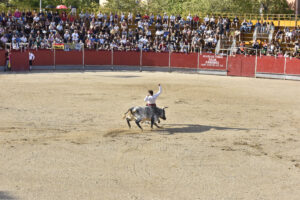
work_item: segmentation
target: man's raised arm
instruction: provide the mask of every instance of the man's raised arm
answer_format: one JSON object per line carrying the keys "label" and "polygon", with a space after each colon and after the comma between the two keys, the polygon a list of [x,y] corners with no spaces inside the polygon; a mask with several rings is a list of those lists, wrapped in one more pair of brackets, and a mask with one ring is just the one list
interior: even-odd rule
{"label": "man's raised arm", "polygon": [[160,84],[158,84],[159,88],[159,90],[154,96],[153,94],[154,98],[156,98],[161,94],[162,90],[162,88]]}

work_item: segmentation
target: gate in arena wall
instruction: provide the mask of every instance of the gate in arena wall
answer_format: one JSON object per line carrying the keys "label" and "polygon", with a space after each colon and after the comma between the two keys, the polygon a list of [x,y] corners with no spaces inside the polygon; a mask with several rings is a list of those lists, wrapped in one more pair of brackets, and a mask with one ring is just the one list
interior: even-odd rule
{"label": "gate in arena wall", "polygon": [[228,64],[227,62],[228,68],[227,75],[230,76],[252,77],[255,77],[256,62],[257,56],[251,55],[242,55],[238,54],[236,55],[228,56]]}
{"label": "gate in arena wall", "polygon": [[26,51],[12,50],[10,56],[10,60],[11,70],[14,71],[28,71],[29,69],[29,51]]}

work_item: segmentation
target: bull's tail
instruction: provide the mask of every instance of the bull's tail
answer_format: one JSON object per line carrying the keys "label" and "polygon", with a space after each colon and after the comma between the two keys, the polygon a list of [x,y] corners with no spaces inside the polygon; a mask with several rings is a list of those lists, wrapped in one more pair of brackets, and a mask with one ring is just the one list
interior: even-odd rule
{"label": "bull's tail", "polygon": [[124,112],[123,119],[125,119],[127,114],[130,112],[131,115],[133,115],[132,108],[133,110],[133,107],[129,109],[128,110],[125,114]]}

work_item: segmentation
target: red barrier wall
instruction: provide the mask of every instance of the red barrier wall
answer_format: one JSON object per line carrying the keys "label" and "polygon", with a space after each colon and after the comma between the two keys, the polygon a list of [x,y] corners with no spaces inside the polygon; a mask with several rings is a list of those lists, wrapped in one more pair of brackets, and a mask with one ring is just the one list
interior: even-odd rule
{"label": "red barrier wall", "polygon": [[0,66],[5,66],[6,64],[5,50],[0,50]]}
{"label": "red barrier wall", "polygon": [[[235,76],[243,76],[254,77],[255,73],[255,64],[256,56],[251,56],[237,55],[228,57],[228,75]],[[284,68],[285,58],[277,58],[264,56],[257,58],[257,72],[269,73],[284,74]],[[192,53],[188,54],[182,53],[171,53],[171,66],[181,68],[191,68],[196,69],[198,61],[198,53]],[[202,69],[226,70],[226,57],[218,56],[211,54],[199,55],[199,68]],[[111,61],[112,55],[111,51],[105,51],[85,50],[85,65],[111,65]],[[56,50],[55,55],[56,58],[55,65],[82,65],[82,51],[70,51]],[[140,66],[140,52],[131,51],[129,52],[113,52],[113,64],[116,65]],[[163,67],[169,65],[169,53],[143,52],[142,61],[142,66],[152,66]],[[11,65],[13,71],[20,71],[29,70],[28,51],[24,52],[16,51],[11,51]],[[40,50],[36,51],[32,51],[35,55],[35,60],[32,65],[39,66],[49,66],[54,65],[54,52],[50,50]],[[292,58],[293,59],[286,58],[286,74],[295,75],[300,75],[300,59]],[[5,51],[0,49],[0,65],[5,66]]]}
{"label": "red barrier wall", "polygon": [[25,71],[29,70],[29,53],[28,51],[24,52],[18,51],[12,51],[11,54],[11,67],[12,71]]}
{"label": "red barrier wall", "polygon": [[261,72],[262,73],[270,73],[283,74],[284,72],[284,63],[285,58],[276,58],[269,56],[261,56],[263,57],[258,57],[257,62],[257,73]]}
{"label": "red barrier wall", "polygon": [[234,55],[236,56],[229,56],[228,59],[228,71],[227,75],[232,76],[241,76],[242,66],[242,60],[240,56],[238,55]]}
{"label": "red barrier wall", "polygon": [[256,56],[243,56],[242,61],[242,67],[241,72],[242,76],[247,77],[255,77],[255,64]]}
{"label": "red barrier wall", "polygon": [[82,58],[83,60],[82,51],[70,51],[56,50],[55,53],[55,57],[56,59],[55,64],[58,65],[83,65]]}
{"label": "red barrier wall", "polygon": [[222,56],[218,56],[213,54],[204,54],[199,56],[199,68],[204,69],[222,70],[226,70],[226,57]]}
{"label": "red barrier wall", "polygon": [[230,76],[239,76],[250,77],[254,77],[255,75],[255,61],[256,57],[254,56],[234,55],[236,56],[229,56],[228,59],[228,73],[226,73]]}
{"label": "red barrier wall", "polygon": [[51,50],[40,50],[36,51],[31,51],[35,56],[35,60],[33,62],[33,66],[53,66],[54,64],[54,52]]}
{"label": "red barrier wall", "polygon": [[188,54],[184,53],[172,53],[171,56],[171,67],[184,68],[197,68],[197,66],[198,60],[197,62],[198,57],[197,53],[192,53]]}
{"label": "red barrier wall", "polygon": [[165,53],[147,52],[143,52],[142,55],[142,65],[145,66],[159,66],[157,67],[165,66],[169,66],[169,53]]}
{"label": "red barrier wall", "polygon": [[85,65],[111,65],[111,51],[101,51],[89,50],[85,50],[85,55],[84,62],[85,60]]}
{"label": "red barrier wall", "polygon": [[120,65],[135,66],[139,66],[140,64],[140,52],[133,51],[123,52],[119,51],[115,51],[117,52],[113,52],[113,64],[116,65]]}
{"label": "red barrier wall", "polygon": [[294,58],[290,58],[292,59],[287,58],[286,67],[286,74],[295,75],[300,75],[300,59]]}

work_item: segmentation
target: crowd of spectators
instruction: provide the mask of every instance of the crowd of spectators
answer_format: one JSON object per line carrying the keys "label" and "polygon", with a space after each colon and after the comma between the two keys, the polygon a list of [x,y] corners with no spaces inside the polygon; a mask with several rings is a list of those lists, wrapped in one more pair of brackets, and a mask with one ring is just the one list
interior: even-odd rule
{"label": "crowd of spectators", "polygon": [[[269,34],[274,28],[274,23],[258,22],[254,25],[249,21],[245,20],[241,21],[236,17],[232,20],[226,17],[205,16],[202,20],[196,15],[180,16],[182,15],[169,15],[165,13],[162,15],[146,14],[142,15],[138,13],[134,17],[133,13],[109,14],[100,11],[96,13],[80,12],[79,14],[69,13],[65,11],[44,11],[40,12],[32,11],[19,11],[18,9],[13,12],[0,13],[0,47],[5,49],[5,45],[9,43],[12,49],[19,49],[23,47],[34,49],[48,49],[52,48],[53,44],[66,43],[81,44],[90,49],[107,50],[113,49],[123,51],[127,50],[140,51],[138,50],[149,51],[162,52],[171,50],[177,52],[185,52],[185,53],[202,51],[213,52],[217,44],[220,39],[231,42],[236,41],[240,43],[238,53],[244,53],[246,47],[244,42],[240,39],[243,33],[252,33],[254,28],[259,33],[265,33]],[[282,51],[280,47],[282,42],[288,43],[292,43],[294,49],[293,56],[299,54],[299,45],[298,41],[300,29],[278,29],[271,41],[261,41],[255,40],[251,47],[255,49],[261,49],[264,53],[272,55]]]}
{"label": "crowd of spectators", "polygon": [[[290,57],[288,56],[299,57],[300,55],[299,47],[300,31],[300,27],[293,28],[285,27],[284,29],[278,28],[277,31],[273,22],[269,23],[270,22],[263,22],[257,21],[254,27],[251,21],[247,22],[245,19],[241,24],[240,28],[241,32],[250,33],[252,28],[254,28],[254,32],[253,35],[257,35],[251,37],[255,38],[252,44],[252,49],[249,48],[248,53],[253,53],[253,55],[256,50],[260,50],[260,54],[271,56],[275,56],[282,57],[280,56]],[[247,51],[245,48],[245,42],[241,42],[239,48],[239,52],[243,53]],[[260,40],[256,39],[258,36]]]}

